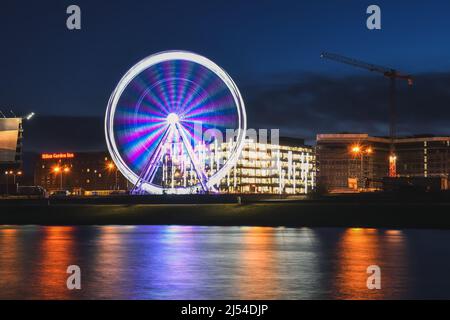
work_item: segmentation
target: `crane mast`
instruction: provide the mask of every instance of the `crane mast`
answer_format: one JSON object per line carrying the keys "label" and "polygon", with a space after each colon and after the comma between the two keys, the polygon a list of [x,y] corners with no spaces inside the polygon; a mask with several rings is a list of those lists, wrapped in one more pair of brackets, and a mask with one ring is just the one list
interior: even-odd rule
{"label": "crane mast", "polygon": [[394,69],[373,64],[368,63],[334,53],[322,52],[321,57],[341,63],[368,70],[372,72],[376,72],[381,74],[390,80],[389,107],[389,131],[390,143],[389,166],[389,176],[393,177],[397,176],[396,169],[396,161],[397,159],[395,151],[396,123],[396,79],[406,80],[409,86],[413,86],[413,78],[411,75],[403,74]]}

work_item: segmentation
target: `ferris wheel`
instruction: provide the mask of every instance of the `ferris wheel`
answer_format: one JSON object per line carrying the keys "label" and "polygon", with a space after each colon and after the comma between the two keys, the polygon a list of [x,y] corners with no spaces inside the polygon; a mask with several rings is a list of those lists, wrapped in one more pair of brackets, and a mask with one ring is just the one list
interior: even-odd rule
{"label": "ferris wheel", "polygon": [[151,55],[134,65],[122,78],[111,95],[107,107],[105,119],[105,132],[108,149],[118,169],[133,184],[133,193],[186,193],[215,191],[224,177],[236,163],[243,147],[246,131],[246,115],[244,103],[236,84],[225,71],[209,59],[194,53],[183,51],[168,51]]}

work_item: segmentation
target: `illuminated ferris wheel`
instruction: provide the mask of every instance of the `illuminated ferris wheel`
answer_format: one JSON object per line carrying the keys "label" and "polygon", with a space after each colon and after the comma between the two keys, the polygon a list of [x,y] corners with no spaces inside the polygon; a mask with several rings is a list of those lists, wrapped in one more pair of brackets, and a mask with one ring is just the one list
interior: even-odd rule
{"label": "illuminated ferris wheel", "polygon": [[180,51],[168,51],[152,55],[135,64],[122,78],[113,92],[108,103],[105,120],[105,130],[107,145],[112,158],[120,172],[132,183],[134,193],[185,193],[214,191],[224,177],[235,164],[242,150],[246,129],[246,115],[244,103],[236,84],[224,70],[207,58],[190,52]]}

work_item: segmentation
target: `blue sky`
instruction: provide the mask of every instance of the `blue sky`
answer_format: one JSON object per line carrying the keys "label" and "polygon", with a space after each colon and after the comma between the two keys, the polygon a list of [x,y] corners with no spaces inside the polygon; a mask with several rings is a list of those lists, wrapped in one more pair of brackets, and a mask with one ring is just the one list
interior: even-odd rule
{"label": "blue sky", "polygon": [[[59,0],[35,2],[3,0],[0,5],[0,40],[1,44],[0,63],[0,110],[14,109],[18,113],[33,111],[42,116],[102,116],[109,96],[117,82],[128,68],[143,57],[162,50],[177,49],[189,50],[205,55],[226,69],[240,87],[252,115],[258,107],[255,103],[274,90],[282,91],[320,77],[339,78],[358,77],[367,84],[378,75],[318,58],[323,50],[335,52],[369,62],[393,67],[419,76],[437,73],[446,74],[450,71],[450,43],[449,39],[450,21],[450,1],[367,1],[363,0],[327,1],[275,0],[179,1],[104,1],[63,1]],[[80,5],[82,12],[82,31],[67,31],[65,24],[67,16],[65,10],[70,3]],[[369,31],[366,27],[366,7],[371,4],[380,5],[382,14],[382,30]],[[293,130],[303,124],[287,123],[285,131],[293,135],[313,135],[299,130],[297,134]],[[327,112],[331,105],[317,105],[314,113]],[[381,123],[368,123],[366,127],[383,128]],[[336,121],[360,121],[360,119],[341,119],[336,117]],[[324,124],[317,122],[314,127],[321,131]],[[299,105],[294,108],[307,109],[311,106]],[[376,87],[377,91],[381,97],[383,88]],[[346,104],[344,99],[335,103]],[[310,91],[313,98],[317,91]],[[420,93],[426,94],[424,86]],[[257,125],[266,121],[259,119]],[[407,128],[405,132],[416,132]]]}

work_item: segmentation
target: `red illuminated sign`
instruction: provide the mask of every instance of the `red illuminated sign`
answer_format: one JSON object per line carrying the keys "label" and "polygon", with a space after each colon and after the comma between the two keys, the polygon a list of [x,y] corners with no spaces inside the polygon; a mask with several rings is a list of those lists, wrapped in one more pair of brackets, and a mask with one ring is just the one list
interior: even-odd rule
{"label": "red illuminated sign", "polygon": [[74,158],[75,156],[75,154],[73,153],[45,153],[41,155],[41,158],[45,160],[50,159],[63,159]]}

